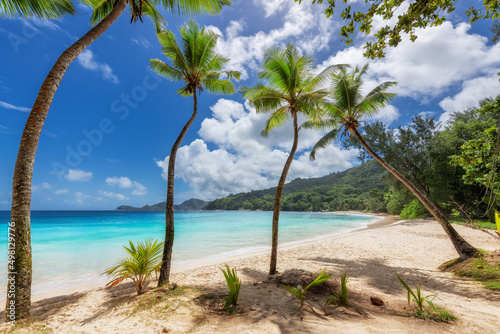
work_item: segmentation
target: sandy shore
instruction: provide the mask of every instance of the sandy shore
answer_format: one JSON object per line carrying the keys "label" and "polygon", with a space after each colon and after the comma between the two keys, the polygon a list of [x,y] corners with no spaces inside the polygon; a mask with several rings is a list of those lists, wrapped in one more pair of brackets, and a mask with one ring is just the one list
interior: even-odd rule
{"label": "sandy shore", "polygon": [[[322,309],[322,296],[311,293],[307,299],[317,314],[306,310],[303,322],[297,314],[298,302],[285,290],[267,278],[269,254],[257,254],[225,260],[229,266],[236,269],[242,281],[239,304],[242,313],[228,317],[204,302],[203,296],[219,296],[227,291],[219,263],[189,268],[179,268],[172,275],[172,280],[182,287],[179,293],[158,296],[151,291],[139,297],[135,296],[133,287],[129,284],[114,288],[101,288],[40,300],[33,304],[32,312],[36,323],[27,329],[19,329],[20,333],[36,333],[35,329],[52,331],[56,333],[289,333],[417,333],[497,333],[500,320],[500,294],[481,288],[478,283],[436,270],[440,264],[457,256],[452,246],[440,226],[432,220],[418,220],[393,224],[396,219],[379,220],[375,227],[315,242],[279,249],[278,271],[285,274],[293,270],[303,270],[316,275],[323,269],[333,274],[331,281],[336,285],[345,271],[349,274],[348,286],[352,308],[327,308],[328,316]],[[403,277],[411,287],[421,285],[424,294],[437,294],[435,303],[453,312],[459,318],[455,323],[447,324],[407,316],[406,292],[396,278],[395,273]],[[475,246],[487,250],[500,249],[500,242],[480,231],[456,226],[459,233]],[[376,295],[386,303],[383,307],[373,306],[368,299]],[[2,324],[0,330],[8,330],[8,324]]]}

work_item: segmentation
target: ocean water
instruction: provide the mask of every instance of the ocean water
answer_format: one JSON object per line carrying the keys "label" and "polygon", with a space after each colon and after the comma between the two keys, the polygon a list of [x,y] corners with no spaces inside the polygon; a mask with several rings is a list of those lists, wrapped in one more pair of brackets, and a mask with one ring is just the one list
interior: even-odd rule
{"label": "ocean water", "polygon": [[[126,255],[122,245],[128,245],[128,240],[135,242],[150,238],[164,241],[164,213],[158,212],[75,211],[33,211],[31,218],[33,262],[33,278],[32,293],[36,294],[99,282],[105,282],[109,280],[102,272]],[[224,211],[181,211],[175,213],[175,235],[173,255],[173,267],[206,262],[270,249],[272,212]],[[279,245],[283,246],[340,234],[365,227],[377,218],[367,216],[330,213],[312,213],[282,212],[280,216]],[[10,212],[0,212],[0,299],[5,299],[7,263],[7,229],[10,218]]]}

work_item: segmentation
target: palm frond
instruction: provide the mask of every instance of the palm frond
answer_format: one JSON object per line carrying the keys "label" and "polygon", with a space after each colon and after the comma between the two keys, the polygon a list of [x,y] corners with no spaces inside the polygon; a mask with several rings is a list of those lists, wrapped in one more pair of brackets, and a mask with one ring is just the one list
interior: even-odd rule
{"label": "palm frond", "polygon": [[287,122],[290,117],[290,113],[288,112],[288,108],[287,106],[283,106],[275,111],[268,119],[266,122],[265,128],[261,131],[261,135],[266,137],[267,136],[268,136],[270,131],[275,128],[280,126]]}
{"label": "palm frond", "polygon": [[73,15],[76,14],[76,10],[73,5],[72,1],[68,0],[0,0],[0,17],[6,17],[10,18],[17,17],[33,18],[33,17],[45,19],[55,19],[60,18],[67,14]]}
{"label": "palm frond", "polygon": [[184,74],[180,71],[172,67],[166,63],[161,60],[156,58],[157,59],[151,59],[150,62],[150,68],[156,72],[160,75],[173,81],[177,81],[182,79],[183,75]]}
{"label": "palm frond", "polygon": [[205,0],[201,1],[185,0],[162,0],[161,2],[164,8],[168,10],[174,14],[179,14],[183,16],[200,15],[210,14],[209,15],[219,14],[223,7],[231,5],[231,0]]}
{"label": "palm frond", "polygon": [[207,90],[212,93],[219,94],[231,94],[235,93],[235,88],[232,82],[228,80],[207,80],[209,79],[202,81],[202,86]]}
{"label": "palm frond", "polygon": [[325,147],[336,139],[341,128],[337,128],[332,130],[325,135],[314,145],[309,157],[311,161],[315,159],[316,151],[321,148]]}

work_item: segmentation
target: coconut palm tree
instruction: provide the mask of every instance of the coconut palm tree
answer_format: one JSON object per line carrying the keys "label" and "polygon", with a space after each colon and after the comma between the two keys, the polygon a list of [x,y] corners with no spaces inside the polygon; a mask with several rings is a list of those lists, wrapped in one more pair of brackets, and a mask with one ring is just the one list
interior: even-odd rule
{"label": "coconut palm tree", "polygon": [[56,92],[67,69],[76,57],[115,22],[129,4],[129,10],[132,21],[142,20],[143,16],[151,18],[158,32],[164,20],[155,7],[162,5],[164,9],[173,13],[186,14],[198,14],[203,13],[214,14],[219,12],[224,5],[230,4],[230,0],[147,0],[81,0],[94,9],[90,23],[95,26],[89,30],[85,35],[64,51],[54,64],[43,83],[29,115],[23,132],[14,170],[12,197],[11,221],[15,223],[14,237],[16,241],[15,248],[15,258],[12,264],[12,271],[17,273],[15,284],[16,293],[7,298],[7,306],[12,302],[16,304],[15,315],[16,320],[22,319],[29,316],[32,272],[31,257],[30,224],[31,186],[33,167],[40,135],[51,104]]}
{"label": "coconut palm tree", "polygon": [[8,17],[10,18],[19,16],[28,18],[35,17],[45,19],[56,19],[68,14],[74,15],[76,11],[71,1],[69,0],[0,0],[0,17]]}
{"label": "coconut palm tree", "polygon": [[191,20],[179,29],[181,36],[181,42],[179,46],[173,32],[169,30],[158,34],[159,41],[162,47],[162,52],[170,61],[172,66],[159,59],[150,59],[150,67],[163,77],[175,81],[183,80],[186,84],[176,92],[184,97],[193,96],[193,113],[182,129],[172,147],[170,152],[167,175],[166,222],[166,229],[162,265],[158,282],[158,287],[169,283],[171,260],[174,237],[174,195],[175,161],[178,149],[189,128],[197,115],[198,94],[204,90],[219,94],[232,94],[236,91],[230,79],[239,79],[241,73],[234,71],[223,71],[222,68],[229,60],[214,51],[219,36],[212,31],[200,28],[195,21]]}
{"label": "coconut palm tree", "polygon": [[288,172],[293,160],[298,144],[298,114],[300,113],[308,119],[316,119],[321,112],[324,98],[328,93],[326,89],[322,88],[325,84],[325,80],[338,66],[329,67],[316,76],[313,75],[314,65],[314,59],[307,55],[301,55],[296,47],[289,45],[285,48],[272,48],[266,51],[263,68],[258,78],[268,81],[267,87],[262,82],[251,88],[242,86],[240,90],[257,112],[271,113],[261,134],[267,136],[272,129],[282,125],[292,118],[294,134],[292,147],[283,169],[276,191],[272,222],[272,249],[269,275],[276,275],[278,237],[278,226],[282,193]]}
{"label": "coconut palm tree", "polygon": [[363,147],[386,169],[406,186],[430,212],[441,225],[452,242],[461,259],[465,259],[477,255],[477,250],[473,247],[458,234],[434,203],[418,188],[371,149],[357,130],[363,118],[373,116],[396,95],[386,91],[397,82],[385,82],[377,86],[364,96],[361,92],[363,84],[362,75],[366,73],[369,65],[365,65],[361,70],[357,66],[350,74],[344,67],[340,72],[333,74],[333,83],[331,87],[331,94],[332,102],[328,106],[328,118],[320,120],[303,123],[303,128],[317,128],[321,129],[334,128],[316,143],[311,153],[311,158],[314,159],[316,150],[324,147],[337,138],[337,134],[355,136]]}

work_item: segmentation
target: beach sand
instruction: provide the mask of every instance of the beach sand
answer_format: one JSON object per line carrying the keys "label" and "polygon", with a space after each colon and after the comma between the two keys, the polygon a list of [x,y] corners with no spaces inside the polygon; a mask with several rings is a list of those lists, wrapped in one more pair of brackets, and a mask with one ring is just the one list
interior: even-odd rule
{"label": "beach sand", "polygon": [[[221,263],[214,263],[193,267],[175,269],[170,280],[181,286],[175,292],[149,291],[138,298],[130,282],[114,288],[90,287],[78,287],[79,291],[90,288],[91,290],[42,299],[33,303],[32,312],[35,323],[28,328],[19,328],[19,333],[85,333],[415,333],[498,333],[500,320],[500,293],[484,289],[479,283],[436,270],[440,264],[457,257],[455,250],[438,223],[432,220],[397,221],[394,217],[387,217],[367,229],[310,243],[280,248],[278,255],[278,272],[286,274],[300,269],[316,276],[324,269],[332,275],[330,286],[338,286],[340,277],[347,271],[349,275],[348,286],[351,307],[323,307],[324,295],[309,292],[306,300],[315,312],[306,306],[302,322],[298,313],[299,302],[274,280],[268,280],[269,254],[256,254],[228,259]],[[453,312],[457,320],[450,324],[410,317],[406,291],[397,279],[395,273],[399,274],[412,288],[420,284],[424,295],[437,294],[434,303]],[[239,302],[240,313],[229,317],[219,310],[221,298],[227,291],[224,278],[219,268],[226,264],[235,269],[242,281]],[[500,242],[481,231],[455,225],[458,232],[476,247],[492,251],[500,248]],[[370,297],[380,297],[386,306],[375,306],[370,303]],[[0,331],[8,331],[9,324],[1,324]],[[37,296],[37,300],[49,296]]]}

